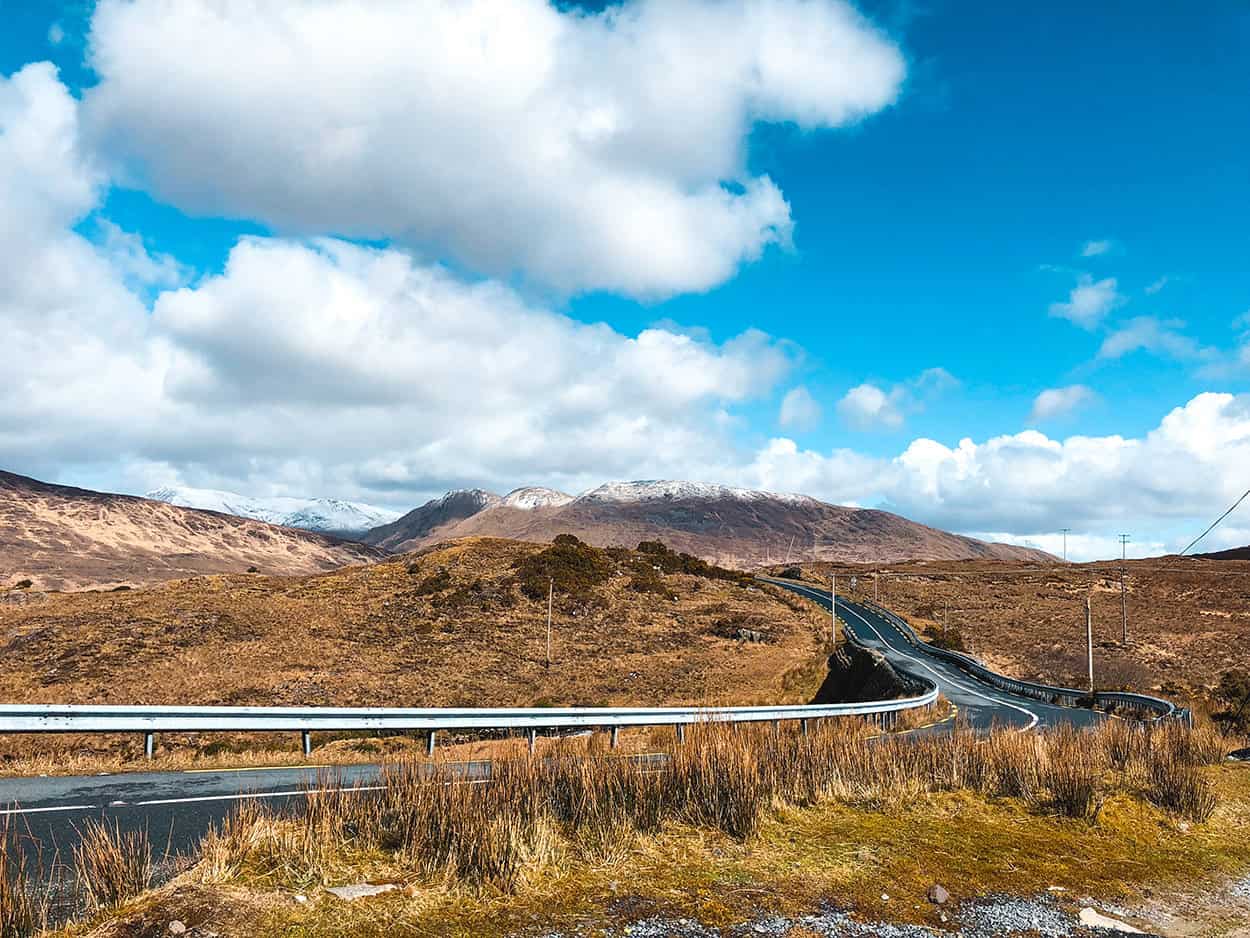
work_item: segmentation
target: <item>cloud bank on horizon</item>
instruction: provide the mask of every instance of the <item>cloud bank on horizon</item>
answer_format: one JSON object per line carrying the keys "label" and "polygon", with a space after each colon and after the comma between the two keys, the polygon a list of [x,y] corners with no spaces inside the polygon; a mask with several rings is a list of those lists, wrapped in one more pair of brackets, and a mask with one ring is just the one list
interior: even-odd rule
{"label": "cloud bank on horizon", "polygon": [[[575,295],[601,292],[645,303],[714,289],[769,252],[786,251],[797,238],[791,203],[771,175],[751,170],[752,129],[774,123],[832,136],[892,107],[908,71],[899,45],[845,2],[636,0],[592,14],[540,1],[361,5],[329,0],[266,4],[100,0],[90,22],[88,61],[99,81],[76,95],[46,61],[0,76],[0,280],[0,453],[5,467],[71,483],[103,478],[135,492],[177,482],[268,495],[324,494],[401,507],[452,486],[539,483],[576,492],[612,478],[692,478],[887,507],[929,524],[1057,549],[1057,529],[1075,528],[1072,556],[1111,554],[1112,528],[1132,523],[1167,532],[1216,512],[1245,488],[1250,456],[1250,395],[1196,392],[1142,434],[1048,436],[1037,428],[948,444],[921,435],[897,448],[801,445],[795,437],[839,420],[848,429],[900,432],[962,383],[939,365],[891,382],[864,372],[831,397],[810,380],[809,354],[791,338],[748,327],[716,339],[701,328],[627,327],[572,316],[564,306]],[[1115,277],[1078,273],[1069,294],[1048,310],[1086,331],[1105,330],[1099,359],[1147,351],[1212,367],[1250,359],[1250,342],[1228,357],[1186,335],[1183,321],[1149,316],[1106,325],[1125,298]],[[195,270],[109,219],[109,194],[124,186],[194,217],[242,219],[266,229],[236,237],[220,270]],[[1085,411],[1100,395],[1084,383],[1040,390],[1027,420],[1035,427]],[[1138,553],[1168,549],[1180,533],[1140,541]],[[1114,242],[1087,241],[1080,257],[1102,260]],[[1250,539],[1234,525],[1216,543]]]}

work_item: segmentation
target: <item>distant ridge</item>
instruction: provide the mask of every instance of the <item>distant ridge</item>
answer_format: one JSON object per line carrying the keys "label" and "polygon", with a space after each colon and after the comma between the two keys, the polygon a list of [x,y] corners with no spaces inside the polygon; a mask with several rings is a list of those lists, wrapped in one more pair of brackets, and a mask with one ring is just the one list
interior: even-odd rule
{"label": "distant ridge", "polygon": [[635,546],[639,541],[659,539],[674,548],[723,563],[746,568],[793,558],[864,562],[977,559],[1052,562],[1054,557],[1038,549],[990,543],[925,526],[885,511],[831,505],[805,495],[769,492],[679,480],[608,482],[575,497],[548,489],[522,487],[503,497],[478,489],[452,491],[363,536],[366,542],[393,551],[415,550],[443,540],[469,536],[491,536],[543,542],[567,532],[597,546]]}
{"label": "distant ridge", "polygon": [[184,508],[156,500],[55,485],[0,470],[0,591],[29,579],[33,589],[75,589],[93,586],[136,585],[206,573],[245,572],[251,567],[268,574],[309,574],[378,558],[381,551],[322,534],[275,525],[222,513]]}
{"label": "distant ridge", "polygon": [[247,496],[232,492],[172,485],[148,492],[145,497],[183,507],[220,512],[275,524],[349,537],[357,536],[396,519],[400,513],[364,504],[325,497],[312,498],[281,496],[264,498]]}

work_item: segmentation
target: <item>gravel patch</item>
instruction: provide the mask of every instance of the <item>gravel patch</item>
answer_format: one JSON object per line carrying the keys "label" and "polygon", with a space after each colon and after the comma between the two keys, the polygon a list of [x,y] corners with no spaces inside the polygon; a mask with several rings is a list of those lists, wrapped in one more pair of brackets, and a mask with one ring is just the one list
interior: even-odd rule
{"label": "gravel patch", "polygon": [[[1080,926],[1073,912],[1062,907],[1051,897],[1024,898],[1009,896],[989,896],[963,904],[952,913],[953,921],[946,927],[937,927],[858,921],[845,911],[830,909],[797,918],[769,915],[723,930],[704,925],[692,919],[671,919],[655,917],[638,921],[610,933],[615,938],[771,938],[784,938],[792,929],[802,928],[823,938],[1010,938],[1015,935],[1033,938],[1110,938],[1124,933]],[[579,938],[575,933],[549,933],[543,938]],[[1242,883],[1250,897],[1250,879]]]}

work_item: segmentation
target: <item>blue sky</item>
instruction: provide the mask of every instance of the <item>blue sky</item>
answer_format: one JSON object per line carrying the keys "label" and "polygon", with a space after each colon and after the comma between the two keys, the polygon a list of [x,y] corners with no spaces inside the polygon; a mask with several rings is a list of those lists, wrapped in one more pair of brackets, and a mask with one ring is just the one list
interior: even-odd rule
{"label": "blue sky", "polygon": [[[63,480],[139,491],[158,482],[235,488],[264,494],[332,494],[399,507],[444,485],[546,482],[568,488],[617,475],[680,474],[886,506],[920,520],[1052,546],[1055,530],[1070,525],[1104,552],[1123,525],[1142,530],[1143,552],[1170,549],[1250,483],[1235,470],[1250,438],[1250,9],[1244,3],[763,5],[769,24],[793,39],[828,31],[830,46],[795,54],[788,78],[770,72],[776,50],[751,50],[732,5],[638,3],[579,19],[534,1],[517,5],[526,23],[572,30],[578,43],[632,31],[637,43],[590,74],[580,59],[541,90],[583,109],[569,139],[595,132],[594,154],[554,181],[543,165],[494,152],[519,139],[540,155],[549,131],[520,103],[520,114],[468,92],[450,117],[406,86],[390,102],[361,101],[369,122],[344,130],[352,176],[308,181],[267,167],[305,152],[303,139],[316,120],[338,133],[358,105],[317,84],[320,71],[332,72],[312,31],[288,61],[234,99],[214,75],[240,75],[227,61],[229,28],[195,36],[204,21],[175,21],[149,3],[2,4],[0,77],[53,61],[79,110],[73,133],[96,194],[61,213],[120,272],[148,319],[135,326],[153,343],[145,367],[172,347],[158,378],[166,397],[147,406],[183,431],[117,434],[91,425],[115,444],[74,449],[78,419],[25,438],[0,418],[0,460],[8,467]],[[309,352],[298,308],[277,315],[226,260],[240,243],[303,245],[354,284],[377,282],[362,259],[328,258],[303,238],[339,237],[419,270],[434,264],[455,281],[450,305],[471,294],[485,335],[498,337],[500,356],[464,362],[471,387],[478,375],[516,369],[527,379],[548,364],[541,346],[511,350],[499,308],[515,304],[556,321],[569,359],[521,422],[534,438],[554,439],[527,465],[520,446],[494,453],[472,430],[450,428],[446,404],[408,372],[404,394],[377,391],[395,406],[365,403],[377,426],[412,435],[408,449],[347,447],[361,418],[310,421],[336,439],[286,456],[268,443],[320,399],[315,374],[331,375],[339,350]],[[632,74],[708,95],[707,112],[770,111],[741,123],[713,121],[681,148],[662,102],[633,100]],[[255,362],[214,329],[264,322],[274,371],[306,390],[284,401],[257,382]],[[902,459],[918,439],[954,449],[1036,429],[1022,468],[983,448],[967,459]],[[583,207],[604,193],[646,178],[657,198],[648,236],[618,246],[615,231],[633,232],[632,199],[604,196],[602,213]],[[695,193],[741,194],[735,205],[790,230],[733,241],[730,224]],[[768,87],[745,94],[694,37],[720,31]],[[597,384],[649,328],[665,338],[660,359]],[[783,422],[785,395],[800,389],[820,413]],[[709,376],[660,398],[674,366]],[[1034,502],[1011,479],[1041,476],[1058,480]],[[1063,440],[1092,436],[1108,454],[1056,451]],[[342,35],[376,36],[344,4]],[[741,352],[736,337],[757,329],[772,338]],[[418,4],[390,26],[421,31]],[[1174,408],[1183,410],[1184,433],[1159,431]],[[611,342],[577,332],[577,323],[607,325]],[[498,400],[514,403],[530,387],[519,377]],[[377,63],[382,87],[408,66]],[[623,440],[618,449],[587,452],[585,440]],[[750,189],[766,178],[789,207]],[[526,204],[524,189],[551,186],[554,196]],[[487,145],[443,143],[490,129]],[[594,406],[563,393],[585,382]],[[476,423],[480,429],[505,416],[499,403]],[[255,420],[246,430],[222,429],[234,416]],[[679,66],[656,49],[690,50]],[[501,163],[475,182],[472,163]],[[211,457],[194,440],[222,436]],[[1148,463],[1168,460],[1172,468],[1152,477]],[[280,88],[299,69],[302,91]],[[264,122],[297,112],[290,128]],[[368,176],[400,185],[375,192]],[[671,343],[693,339],[693,358]]]}

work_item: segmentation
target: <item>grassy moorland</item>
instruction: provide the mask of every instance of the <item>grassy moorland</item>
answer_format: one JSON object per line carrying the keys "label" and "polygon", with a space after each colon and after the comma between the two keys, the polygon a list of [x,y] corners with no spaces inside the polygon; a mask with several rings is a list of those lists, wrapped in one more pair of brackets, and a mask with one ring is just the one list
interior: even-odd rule
{"label": "grassy moorland", "polygon": [[[1225,881],[1250,871],[1250,771],[1220,763],[1229,742],[1211,730],[1144,729],[1116,720],[1088,733],[897,736],[866,745],[862,724],[830,722],[810,735],[707,726],[667,751],[668,761],[643,767],[600,750],[554,750],[541,759],[503,759],[489,785],[464,785],[405,759],[387,765],[385,792],[316,794],[298,814],[273,813],[250,803],[205,839],[187,871],[155,891],[144,891],[148,876],[131,845],[97,832],[78,861],[85,920],[66,933],[101,938],[162,934],[172,920],[187,925],[191,933],[236,936],[603,934],[652,916],[685,917],[719,928],[835,906],[875,920],[936,924],[947,911],[958,920],[961,901],[993,893],[1092,896],[1138,909],[1158,898],[1218,893]],[[359,882],[393,886],[387,894],[349,904],[324,892],[326,886]],[[934,882],[949,890],[953,901],[941,910],[924,899]],[[1214,916],[1200,922],[1208,935],[1237,934]]]}
{"label": "grassy moorland", "polygon": [[[827,622],[816,607],[780,590],[759,587],[739,573],[716,568],[652,544],[642,551],[591,548],[570,538],[549,546],[494,539],[468,539],[382,562],[308,577],[206,576],[120,592],[43,594],[0,606],[0,701],[60,703],[255,705],[523,706],[799,702],[810,700],[823,680]],[[136,738],[10,737],[0,741],[0,771],[78,771],[134,763],[142,742]],[[196,760],[207,766],[244,761],[288,762],[299,746],[294,734],[273,739],[161,736],[158,766],[179,767]],[[318,752],[318,759],[376,759],[381,752],[373,741],[340,740]],[[548,584],[554,579],[553,663],[545,667]]]}
{"label": "grassy moorland", "polygon": [[[940,638],[946,620],[947,639],[965,647],[997,670],[1024,678],[1079,687],[1085,684],[1085,599],[1092,598],[1097,683],[1103,688],[1157,692],[1218,707],[1228,703],[1211,699],[1224,673],[1250,669],[1250,562],[1169,557],[1127,562],[1125,590],[1130,642],[1121,645],[1120,563],[1051,565],[992,562],[918,562],[878,566],[854,566],[804,563],[799,566],[804,578],[827,585],[831,571],[838,574],[839,590],[857,598],[872,598],[875,575],[881,601],[931,638]],[[850,575],[856,575],[857,589],[850,591]]]}

